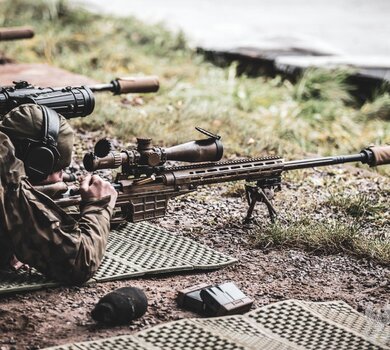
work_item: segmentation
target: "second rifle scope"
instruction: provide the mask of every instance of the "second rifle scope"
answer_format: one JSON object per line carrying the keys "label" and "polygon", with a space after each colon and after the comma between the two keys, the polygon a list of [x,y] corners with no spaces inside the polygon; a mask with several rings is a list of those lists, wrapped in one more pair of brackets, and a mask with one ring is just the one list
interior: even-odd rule
{"label": "second rifle scope", "polygon": [[95,100],[93,92],[88,87],[82,86],[84,87],[67,87],[59,89],[49,88],[15,88],[3,88],[0,92],[0,115],[5,115],[14,108],[23,104],[30,103],[47,106],[68,119],[87,116],[93,112],[95,104]]}

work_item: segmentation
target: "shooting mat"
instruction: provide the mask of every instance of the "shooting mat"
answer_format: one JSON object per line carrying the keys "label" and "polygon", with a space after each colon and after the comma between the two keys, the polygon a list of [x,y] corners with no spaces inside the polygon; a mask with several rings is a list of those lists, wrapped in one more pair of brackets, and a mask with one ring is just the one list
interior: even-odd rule
{"label": "shooting mat", "polygon": [[157,326],[134,334],[49,348],[57,350],[101,350],[105,349],[114,350],[127,349],[153,350],[162,349],[166,350],[197,349],[230,350],[234,349],[267,350],[301,350],[305,349],[322,350],[359,350],[390,349],[390,328],[357,312],[345,303],[340,301],[319,303],[307,302],[295,300],[288,300],[268,305],[243,315],[203,319],[185,319]]}
{"label": "shooting mat", "polygon": [[[107,249],[102,264],[92,279],[88,283],[116,280],[151,274],[182,271],[220,268],[234,263],[236,260],[187,238],[171,234],[167,231],[146,223],[131,224],[127,223],[112,231],[109,235]],[[59,286],[58,282],[50,281],[34,270],[33,273],[0,271],[0,294],[39,289],[46,287]]]}

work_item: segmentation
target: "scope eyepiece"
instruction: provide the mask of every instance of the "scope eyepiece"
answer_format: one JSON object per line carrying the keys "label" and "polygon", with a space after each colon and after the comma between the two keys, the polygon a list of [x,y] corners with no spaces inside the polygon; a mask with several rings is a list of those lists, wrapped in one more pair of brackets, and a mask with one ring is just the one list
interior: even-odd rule
{"label": "scope eyepiece", "polygon": [[100,158],[96,156],[93,152],[88,152],[90,153],[85,154],[83,160],[83,164],[86,170],[90,172],[101,169],[114,169],[124,164],[127,158],[125,153],[121,152],[111,152],[105,157]]}

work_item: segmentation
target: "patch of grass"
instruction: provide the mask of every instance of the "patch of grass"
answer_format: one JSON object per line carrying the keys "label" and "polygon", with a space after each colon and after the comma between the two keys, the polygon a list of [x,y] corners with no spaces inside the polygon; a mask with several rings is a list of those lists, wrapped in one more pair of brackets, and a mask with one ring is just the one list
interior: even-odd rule
{"label": "patch of grass", "polygon": [[386,92],[376,97],[373,101],[365,103],[361,108],[361,112],[364,117],[369,118],[376,118],[385,120],[390,122],[390,94]]}
{"label": "patch of grass", "polygon": [[[329,205],[337,210],[342,212],[353,217],[359,220],[379,220],[383,219],[385,220],[389,213],[389,208],[390,202],[386,197],[377,199],[374,202],[373,198],[365,194],[349,195],[345,195],[338,193],[333,193],[325,204]],[[390,220],[390,217],[387,218]]]}
{"label": "patch of grass", "polygon": [[328,254],[347,253],[359,257],[363,257],[372,259],[382,264],[390,264],[390,241],[383,239],[369,239],[364,236],[358,223],[346,224],[335,221],[317,222],[311,221],[308,217],[303,219],[285,224],[278,222],[260,230],[255,233],[254,242],[254,246],[260,248],[298,248],[310,252],[321,254]]}
{"label": "patch of grass", "polygon": [[350,92],[352,87],[346,83],[347,79],[351,73],[350,71],[343,69],[326,70],[318,68],[310,68],[305,70],[302,76],[295,86],[294,89],[294,97],[299,101],[319,100],[342,104],[354,102]]}
{"label": "patch of grass", "polygon": [[223,194],[224,196],[229,197],[236,197],[243,198],[245,195],[245,184],[241,181],[237,181],[239,182],[235,182],[227,183],[225,187],[226,187],[226,189]]}
{"label": "patch of grass", "polygon": [[337,119],[351,106],[349,113],[353,112],[354,100],[351,94],[352,87],[346,82],[352,71],[341,69],[326,70],[318,68],[309,68],[304,73],[292,90],[295,100],[299,101],[301,106],[300,116],[308,121],[315,127],[319,127]]}
{"label": "patch of grass", "polygon": [[135,62],[141,66],[142,62],[146,65],[151,64],[150,60],[144,58],[149,55],[169,59],[174,56],[186,46],[182,33],[172,34],[162,26],[148,26],[132,17],[119,19],[109,16],[103,16],[91,13],[67,1],[59,0],[50,1],[38,0],[33,2],[26,0],[14,0],[10,1],[3,1],[0,22],[1,26],[32,25],[35,29],[36,35],[32,40],[24,41],[22,46],[15,43],[7,43],[3,46],[20,60],[33,61],[45,61],[85,74],[91,75],[98,79],[105,79],[106,74],[113,70],[117,73],[134,69]]}

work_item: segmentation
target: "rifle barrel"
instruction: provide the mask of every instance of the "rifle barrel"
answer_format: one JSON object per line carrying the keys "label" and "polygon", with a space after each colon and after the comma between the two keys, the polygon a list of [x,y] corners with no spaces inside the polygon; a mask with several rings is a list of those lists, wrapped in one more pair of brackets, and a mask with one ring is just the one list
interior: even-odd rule
{"label": "rifle barrel", "polygon": [[154,76],[148,76],[144,77],[124,77],[113,80],[109,83],[92,85],[88,87],[94,92],[98,92],[109,91],[114,93],[115,95],[129,93],[146,93],[157,92],[159,88],[159,82],[158,77]]}
{"label": "rifle barrel", "polygon": [[12,27],[8,28],[0,28],[0,41],[23,39],[32,38],[34,35],[34,30],[30,27]]}
{"label": "rifle barrel", "polygon": [[301,160],[286,161],[284,164],[284,171],[314,167],[325,166],[345,163],[352,162],[357,162],[368,163],[368,156],[366,152],[362,152],[358,154],[349,155],[333,156],[327,157],[313,158]]}
{"label": "rifle barrel", "polygon": [[102,84],[89,85],[90,90],[94,92],[103,92],[107,91],[111,92],[115,89],[114,88],[112,83],[100,83]]}

